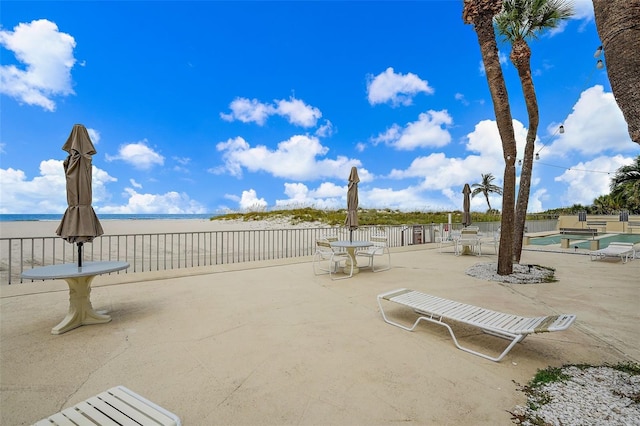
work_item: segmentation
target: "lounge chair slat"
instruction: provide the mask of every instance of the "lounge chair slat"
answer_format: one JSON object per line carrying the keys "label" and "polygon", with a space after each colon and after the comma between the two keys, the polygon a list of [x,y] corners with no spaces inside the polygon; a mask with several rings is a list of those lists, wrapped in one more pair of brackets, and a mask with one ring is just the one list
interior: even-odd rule
{"label": "lounge chair slat", "polygon": [[[566,314],[554,316],[525,317],[487,309],[426,294],[405,288],[391,291],[378,295],[378,304],[384,321],[409,331],[413,331],[420,321],[427,321],[446,327],[453,339],[456,346],[460,349],[493,361],[500,361],[516,344],[524,339],[528,334],[545,332],[566,330],[575,320],[577,316],[570,314]],[[510,340],[509,344],[499,356],[495,357],[461,346],[447,320],[458,322],[477,327],[486,332]],[[412,326],[403,325],[389,319],[383,309],[382,300],[396,303],[413,309],[419,316]]]}
{"label": "lounge chair slat", "polygon": [[130,390],[122,386],[117,386],[90,398],[38,422],[37,426],[55,425],[66,426],[70,425],[79,426],[94,426],[98,425],[107,426],[137,425],[152,426],[180,426],[180,419],[174,414]]}

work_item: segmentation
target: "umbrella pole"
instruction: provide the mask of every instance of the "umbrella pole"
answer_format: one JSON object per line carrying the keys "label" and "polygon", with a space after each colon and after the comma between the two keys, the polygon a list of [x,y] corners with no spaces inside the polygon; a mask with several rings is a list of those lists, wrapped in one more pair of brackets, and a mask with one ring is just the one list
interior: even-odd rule
{"label": "umbrella pole", "polygon": [[350,228],[350,242],[353,242],[353,237],[352,239],[353,232],[352,228],[351,230]]}
{"label": "umbrella pole", "polygon": [[84,243],[81,242],[77,243],[78,255],[78,267],[82,267],[82,250],[83,244]]}

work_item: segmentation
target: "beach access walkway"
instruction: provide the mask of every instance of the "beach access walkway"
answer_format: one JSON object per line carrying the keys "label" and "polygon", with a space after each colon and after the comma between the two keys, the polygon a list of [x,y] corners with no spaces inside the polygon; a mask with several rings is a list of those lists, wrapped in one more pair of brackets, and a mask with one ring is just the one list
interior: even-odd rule
{"label": "beach access walkway", "polygon": [[[640,259],[628,262],[591,262],[588,255],[524,250],[522,262],[555,268],[558,282],[535,284],[506,284],[469,277],[464,270],[477,263],[498,261],[492,252],[476,256],[453,256],[451,252],[439,252],[435,243],[392,249],[393,269],[378,273],[365,270],[351,279],[332,281],[328,275],[313,276],[311,257],[167,271],[101,276],[94,280],[91,298],[94,308],[113,317],[110,323],[80,327],[61,335],[51,335],[51,327],[58,323],[68,308],[68,286],[63,280],[17,284],[0,288],[0,424],[12,425],[29,424],[114,386],[123,385],[177,414],[185,425],[331,425],[438,424],[511,425],[509,412],[527,400],[519,385],[527,383],[540,368],[579,363],[595,364],[640,361],[640,336],[638,307],[640,300]],[[409,334],[382,321],[375,295],[401,286],[462,302],[520,315],[577,314],[577,321],[567,331],[534,335],[517,345],[500,363],[492,362],[456,349],[445,328],[424,325]],[[501,348],[505,342],[461,325],[456,334],[467,344],[488,350]],[[410,322],[416,315],[399,309],[395,317]]]}

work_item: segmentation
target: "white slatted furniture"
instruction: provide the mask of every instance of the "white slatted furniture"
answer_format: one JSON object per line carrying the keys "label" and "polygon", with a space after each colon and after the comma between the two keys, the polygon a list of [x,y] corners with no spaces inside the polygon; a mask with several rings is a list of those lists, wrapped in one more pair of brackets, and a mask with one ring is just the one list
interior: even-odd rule
{"label": "white slatted furniture", "polygon": [[[530,318],[493,311],[475,306],[433,296],[409,289],[403,288],[377,295],[377,298],[381,313],[385,322],[412,332],[422,320],[444,326],[449,332],[456,346],[462,350],[496,362],[501,360],[517,343],[522,341],[528,334],[566,330],[575,320],[576,315],[566,315],[546,316]],[[483,332],[509,340],[509,344],[500,355],[496,357],[461,346],[448,322],[458,322],[480,328]],[[419,316],[412,326],[406,326],[389,319],[383,309],[382,300],[394,302],[413,309]]]}
{"label": "white slatted furniture", "polygon": [[[333,280],[353,277],[353,262],[346,262],[351,259],[349,255],[346,251],[338,251],[334,249],[329,241],[322,239],[316,241],[316,250],[312,260],[314,275],[326,274],[328,273]],[[344,265],[350,264],[349,273],[339,277],[336,276],[340,267],[344,262]]]}
{"label": "white slatted furniture", "polygon": [[[378,272],[387,270],[391,268],[391,263],[390,252],[387,241],[387,237],[383,235],[372,235],[369,240],[374,245],[356,251],[356,256],[360,256],[367,257],[369,261],[369,266],[373,272]],[[375,268],[374,259],[376,257],[383,257],[386,256],[386,264],[378,269]]]}
{"label": "white slatted furniture", "polygon": [[123,386],[117,386],[88,399],[38,422],[34,426],[49,426],[53,425],[68,426],[94,426],[98,425],[105,426],[181,426],[180,419],[176,415],[161,407]]}
{"label": "white slatted furniture", "polygon": [[602,259],[606,257],[620,257],[621,261],[625,263],[630,259],[634,259],[636,254],[633,243],[621,242],[611,242],[607,247],[602,249],[596,250],[590,252],[590,256],[591,260]]}

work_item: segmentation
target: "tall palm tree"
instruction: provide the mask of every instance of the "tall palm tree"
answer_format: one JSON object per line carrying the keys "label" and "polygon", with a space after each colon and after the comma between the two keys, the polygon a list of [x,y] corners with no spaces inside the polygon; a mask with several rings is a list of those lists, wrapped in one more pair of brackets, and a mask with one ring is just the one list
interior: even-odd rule
{"label": "tall palm tree", "polygon": [[493,24],[493,18],[502,10],[502,0],[464,0],[463,13],[463,23],[473,25],[477,36],[487,80],[491,96],[498,129],[500,135],[505,163],[503,183],[502,213],[501,218],[500,249],[498,257],[497,274],[502,275],[510,275],[513,271],[513,234],[516,178],[515,174],[516,144],[507,90],[498,55],[498,51]]}
{"label": "tall palm tree", "polygon": [[632,164],[623,166],[618,169],[613,177],[610,185],[612,198],[624,206],[628,210],[633,213],[640,213],[640,154]]}
{"label": "tall palm tree", "polygon": [[481,174],[481,183],[475,183],[470,187],[474,188],[471,193],[472,198],[481,193],[485,196],[486,201],[488,205],[488,210],[491,211],[492,209],[489,199],[489,194],[494,193],[502,195],[503,191],[502,188],[492,183],[496,178],[490,173],[487,174]]}
{"label": "tall palm tree", "polygon": [[527,40],[535,38],[548,29],[557,27],[560,21],[569,18],[572,14],[572,6],[564,0],[503,0],[503,8],[500,14],[496,16],[495,22],[498,33],[504,37],[511,45],[510,59],[516,68],[519,76],[528,114],[529,124],[524,152],[520,183],[516,205],[514,236],[514,261],[520,263],[522,244],[529,199],[535,142],[539,121],[538,105],[530,67],[531,52]]}
{"label": "tall palm tree", "polygon": [[640,92],[638,88],[640,84],[640,34],[640,0],[593,0],[595,19],[596,25],[604,51],[607,67],[607,72],[615,99],[622,112],[627,123],[630,136],[633,141],[640,144]]}

